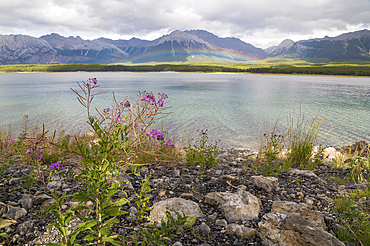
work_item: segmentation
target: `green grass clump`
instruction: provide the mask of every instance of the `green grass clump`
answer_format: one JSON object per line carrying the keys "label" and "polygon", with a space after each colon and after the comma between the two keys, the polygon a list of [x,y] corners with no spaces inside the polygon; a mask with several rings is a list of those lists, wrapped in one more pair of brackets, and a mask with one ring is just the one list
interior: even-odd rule
{"label": "green grass clump", "polygon": [[288,117],[289,134],[287,138],[289,154],[287,160],[290,166],[299,167],[303,169],[313,170],[316,166],[318,164],[311,160],[312,154],[313,146],[317,145],[318,140],[319,136],[319,130],[324,120],[326,115],[319,120],[319,117],[320,109],[317,115],[313,120],[307,118],[301,113],[295,122],[291,116]]}
{"label": "green grass clump", "polygon": [[339,178],[332,176],[330,176],[326,178],[328,178],[328,179],[339,185],[346,185],[346,182],[343,180]]}
{"label": "green grass clump", "polygon": [[352,192],[349,194],[350,198],[357,200],[363,197],[370,197],[370,184],[368,183],[365,190],[357,190],[353,192]]}
{"label": "green grass clump", "polygon": [[276,176],[275,172],[282,172],[292,167],[311,170],[315,169],[318,165],[322,164],[320,153],[316,153],[314,158],[312,158],[313,154],[313,148],[317,143],[319,139],[320,127],[324,120],[325,116],[319,119],[320,109],[317,115],[314,119],[307,119],[301,112],[296,121],[289,114],[288,118],[286,130],[282,131],[278,130],[278,121],[277,119],[272,130],[268,126],[267,122],[263,133],[261,129],[261,142],[259,155],[267,160],[268,164],[260,168],[263,175],[269,175]]}
{"label": "green grass clump", "polygon": [[361,207],[356,205],[351,199],[347,198],[335,198],[335,210],[342,214],[338,219],[342,227],[337,228],[336,233],[339,240],[344,241],[348,241],[353,243],[357,245],[370,245],[370,216]]}

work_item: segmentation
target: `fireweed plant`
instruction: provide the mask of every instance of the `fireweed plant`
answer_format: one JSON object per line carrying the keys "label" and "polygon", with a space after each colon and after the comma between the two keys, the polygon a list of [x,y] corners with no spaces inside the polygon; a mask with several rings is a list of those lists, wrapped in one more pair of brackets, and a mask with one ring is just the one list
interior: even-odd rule
{"label": "fireweed plant", "polygon": [[[116,217],[127,213],[120,208],[130,202],[125,197],[125,192],[120,187],[125,187],[125,182],[118,182],[116,178],[120,175],[121,167],[131,166],[134,171],[138,165],[135,161],[140,154],[152,143],[144,140],[148,136],[158,141],[164,141],[164,135],[158,131],[152,130],[147,136],[146,131],[155,121],[170,114],[162,112],[167,108],[164,100],[169,97],[165,94],[158,94],[157,98],[151,93],[144,91],[138,94],[135,101],[128,97],[121,102],[117,102],[114,93],[112,107],[107,109],[96,108],[98,116],[92,116],[91,109],[91,103],[95,96],[105,92],[93,93],[92,91],[99,87],[95,78],[81,83],[77,82],[82,92],[70,88],[77,95],[78,101],[87,109],[88,123],[92,130],[94,136],[89,142],[83,141],[77,136],[75,137],[76,149],[70,149],[67,144],[59,147],[68,149],[71,153],[78,154],[82,159],[81,173],[75,178],[82,186],[79,192],[72,196],[72,201],[83,202],[90,202],[94,206],[86,206],[82,202],[63,213],[61,205],[66,195],[58,199],[58,194],[54,193],[54,197],[57,202],[48,209],[58,218],[53,224],[59,231],[63,241],[58,244],[46,244],[50,245],[78,245],[75,240],[78,235],[84,235],[83,241],[88,241],[88,245],[105,245],[109,243],[116,245],[125,245],[123,236],[116,234],[111,231],[112,226],[120,221]],[[139,211],[137,221],[147,220],[146,211],[150,209],[146,205],[148,198],[145,194],[150,191],[149,186],[149,177],[142,182],[143,188],[137,199],[142,200],[138,202]],[[69,233],[67,223],[76,218],[83,221]],[[164,144],[170,148],[174,148],[170,139]],[[88,215],[84,215],[78,210],[85,210],[89,211]],[[56,164],[48,169],[62,168]]]}
{"label": "fireweed plant", "polygon": [[215,144],[207,145],[206,145],[208,141],[207,130],[197,130],[200,136],[200,142],[196,141],[193,145],[191,140],[188,141],[188,146],[185,150],[186,154],[186,159],[189,165],[193,165],[200,164],[201,168],[201,172],[199,172],[199,175],[201,175],[207,165],[213,167],[217,165],[217,157],[219,152],[218,147],[217,145],[219,141],[215,141]]}

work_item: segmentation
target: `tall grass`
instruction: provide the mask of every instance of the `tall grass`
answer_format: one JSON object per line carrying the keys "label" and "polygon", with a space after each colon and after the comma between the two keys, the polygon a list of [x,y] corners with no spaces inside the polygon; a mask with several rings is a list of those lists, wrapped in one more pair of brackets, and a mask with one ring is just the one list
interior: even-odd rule
{"label": "tall grass", "polygon": [[269,125],[267,120],[265,120],[265,127],[260,129],[261,138],[259,156],[267,159],[268,165],[262,168],[262,173],[268,175],[274,175],[275,172],[281,172],[293,167],[304,169],[313,170],[319,162],[312,160],[313,151],[313,147],[318,144],[320,137],[320,128],[326,116],[326,114],[320,119],[320,108],[315,118],[308,118],[302,113],[301,109],[298,117],[295,120],[290,113],[287,117],[287,126],[282,130],[279,129],[279,118],[275,123],[272,128]]}
{"label": "tall grass", "polygon": [[289,130],[287,137],[287,147],[289,151],[288,157],[285,161],[292,167],[299,167],[302,169],[306,169],[313,170],[316,164],[310,160],[312,155],[313,147],[318,144],[319,138],[320,128],[326,116],[326,113],[321,119],[319,118],[321,107],[314,119],[307,118],[300,109],[300,113],[296,120],[294,120],[290,113],[287,119],[287,123]]}

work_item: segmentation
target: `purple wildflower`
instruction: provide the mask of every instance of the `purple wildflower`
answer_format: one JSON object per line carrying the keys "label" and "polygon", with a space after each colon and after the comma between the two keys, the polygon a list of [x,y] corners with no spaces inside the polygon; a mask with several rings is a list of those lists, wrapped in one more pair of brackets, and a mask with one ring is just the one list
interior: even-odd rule
{"label": "purple wildflower", "polygon": [[154,173],[154,170],[153,169],[149,170],[152,172],[150,173]]}
{"label": "purple wildflower", "polygon": [[148,93],[143,95],[142,96],[141,101],[149,102],[153,102],[154,104],[155,100],[155,99],[153,95]]}
{"label": "purple wildflower", "polygon": [[161,98],[158,102],[159,106],[163,107],[164,101],[161,100]]}
{"label": "purple wildflower", "polygon": [[26,114],[25,113],[24,118],[28,119],[28,115]]}
{"label": "purple wildflower", "polygon": [[151,137],[160,141],[164,139],[164,134],[156,130],[152,130],[148,135]]}
{"label": "purple wildflower", "polygon": [[174,144],[170,142],[172,141],[169,139],[168,139],[165,145],[169,147],[170,147],[174,148]]}
{"label": "purple wildflower", "polygon": [[97,84],[97,80],[98,79],[94,78],[92,80],[95,86]]}
{"label": "purple wildflower", "polygon": [[27,154],[31,154],[33,151],[32,147],[31,149],[30,149],[25,153]]}
{"label": "purple wildflower", "polygon": [[118,112],[118,115],[116,119],[118,122],[122,117],[121,116],[121,112]]}
{"label": "purple wildflower", "polygon": [[10,143],[11,142],[14,142],[14,139],[13,138],[9,138]]}
{"label": "purple wildflower", "polygon": [[36,158],[38,160],[42,157],[43,153],[43,149],[41,149],[40,148],[39,153]]}
{"label": "purple wildflower", "polygon": [[141,130],[145,131],[147,127],[148,126],[143,126],[142,125]]}
{"label": "purple wildflower", "polygon": [[161,94],[161,99],[167,99],[168,98],[167,94]]}
{"label": "purple wildflower", "polygon": [[58,169],[59,170],[60,169],[64,169],[64,166],[59,163],[58,161],[57,163],[53,164],[55,163],[51,163],[49,166],[50,171],[51,170]]}
{"label": "purple wildflower", "polygon": [[131,106],[129,101],[126,101],[124,105],[124,107],[130,107]]}

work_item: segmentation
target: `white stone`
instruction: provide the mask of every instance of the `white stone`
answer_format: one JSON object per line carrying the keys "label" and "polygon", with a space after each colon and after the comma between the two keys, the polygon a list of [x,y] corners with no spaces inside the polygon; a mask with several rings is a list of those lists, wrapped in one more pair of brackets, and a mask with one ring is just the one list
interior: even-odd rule
{"label": "white stone", "polygon": [[172,217],[177,221],[177,217],[174,211],[178,212],[182,216],[183,211],[184,212],[186,216],[200,218],[198,217],[203,217],[203,214],[198,204],[192,201],[187,200],[180,198],[171,198],[158,202],[153,205],[153,208],[150,213],[150,218],[154,221],[159,223],[162,219],[167,222],[167,218],[165,212],[168,211],[170,212]]}

